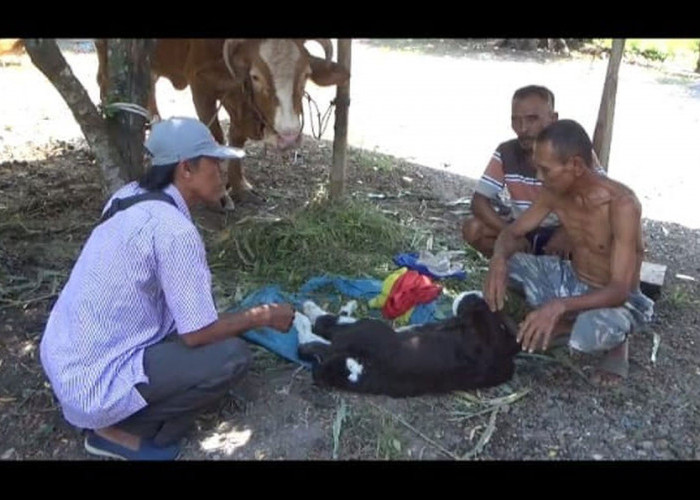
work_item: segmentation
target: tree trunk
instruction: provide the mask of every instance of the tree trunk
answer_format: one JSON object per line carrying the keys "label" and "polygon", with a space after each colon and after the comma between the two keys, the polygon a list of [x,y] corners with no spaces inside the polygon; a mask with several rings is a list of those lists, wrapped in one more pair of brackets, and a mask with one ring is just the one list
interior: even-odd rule
{"label": "tree trunk", "polygon": [[82,85],[74,75],[57,46],[55,39],[24,39],[27,52],[33,63],[49,80],[60,94],[69,107],[82,131],[93,153],[102,172],[103,188],[106,194],[110,194],[123,185],[126,180],[120,174],[120,166],[123,162],[118,151],[110,142],[106,124]]}
{"label": "tree trunk", "polygon": [[695,72],[700,73],[700,45],[699,43],[698,49],[699,55],[695,70]]}
{"label": "tree trunk", "polygon": [[[333,161],[330,176],[330,198],[334,200],[339,198],[343,195],[346,177],[346,159],[348,124],[348,120],[350,99],[350,78],[346,83],[337,86],[335,120],[334,130]],[[338,39],[338,63],[350,72],[351,66],[351,39]]]}
{"label": "tree trunk", "polygon": [[593,147],[604,169],[608,172],[608,166],[612,135],[619,68],[623,53],[625,43],[625,39],[614,39],[608,65],[598,117],[593,138]]}
{"label": "tree trunk", "polygon": [[[107,103],[131,103],[146,109],[151,85],[150,61],[154,43],[154,39],[108,39],[107,44],[109,84],[106,97]],[[138,179],[143,173],[144,148],[143,143],[145,126],[148,120],[143,116],[132,112],[119,110],[107,112],[106,124],[109,135],[124,159],[122,177],[129,181]]]}

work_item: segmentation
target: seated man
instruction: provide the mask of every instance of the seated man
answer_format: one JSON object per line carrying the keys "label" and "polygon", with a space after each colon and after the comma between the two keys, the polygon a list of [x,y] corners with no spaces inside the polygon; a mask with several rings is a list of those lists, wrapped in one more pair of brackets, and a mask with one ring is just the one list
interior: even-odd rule
{"label": "seated man", "polygon": [[246,374],[252,356],[240,334],[263,325],[287,332],[293,319],[293,309],[287,304],[267,304],[236,313],[217,313],[211,291],[211,274],[207,264],[205,247],[189,212],[199,203],[216,205],[224,192],[221,161],[242,156],[242,150],[218,145],[205,125],[191,118],[173,118],[155,124],[145,145],[152,156],[152,165],[139,184],[132,182],[115,193],[103,212],[103,218],[90,235],[50,315],[40,346],[41,362],[68,422],[86,431],[85,449],[92,454],[123,459],[175,459],[180,451],[180,440],[190,429],[199,413],[225,396],[229,388]]}
{"label": "seated man", "polygon": [[[462,229],[463,239],[488,258],[492,255],[495,240],[500,232],[510,222],[522,214],[536,199],[541,189],[541,183],[537,178],[532,159],[532,151],[534,140],[543,129],[558,119],[558,113],[554,111],[554,94],[546,87],[530,85],[519,89],[513,94],[511,125],[517,137],[498,146],[477,185],[471,203],[473,216],[464,221]],[[551,213],[540,225],[525,235],[519,243],[519,250],[539,255],[544,253],[555,254],[569,258],[570,244],[563,231],[559,230],[559,220]],[[500,205],[500,196],[506,187],[510,195],[512,212],[505,217],[500,215],[492,205]],[[598,161],[594,154],[593,162],[598,167]]]}
{"label": "seated man", "polygon": [[[522,349],[531,352],[538,349],[546,350],[555,337],[570,332],[569,348],[586,353],[605,353],[591,380],[601,385],[617,385],[628,373],[628,334],[649,322],[653,313],[653,302],[639,291],[640,271],[644,249],[641,226],[641,206],[635,194],[626,186],[597,173],[592,167],[591,142],[584,129],[573,120],[561,120],[550,125],[539,134],[534,147],[534,160],[543,189],[539,197],[518,219],[504,229],[497,238],[484,286],[485,299],[494,312],[503,308],[508,278],[522,286],[528,303],[535,308],[519,326],[517,339]],[[557,256],[538,256],[516,253],[521,248],[519,241],[552,213],[557,214],[572,243],[572,261],[563,260]]]}

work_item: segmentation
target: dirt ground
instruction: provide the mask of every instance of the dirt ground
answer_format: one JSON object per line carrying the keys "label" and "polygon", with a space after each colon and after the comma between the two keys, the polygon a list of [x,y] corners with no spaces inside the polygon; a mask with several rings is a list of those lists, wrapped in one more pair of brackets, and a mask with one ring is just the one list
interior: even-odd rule
{"label": "dirt ground", "polygon": [[[667,265],[666,281],[651,329],[633,336],[630,346],[630,375],[624,386],[602,390],[587,383],[593,359],[571,360],[564,350],[549,356],[520,356],[515,378],[500,387],[475,393],[404,399],[353,395],[319,389],[312,384],[309,373],[257,347],[251,374],[219,408],[202,416],[182,455],[183,460],[439,460],[462,459],[493,460],[694,460],[700,459],[700,311],[700,231],[679,224],[645,219],[646,260]],[[40,82],[27,60],[0,68],[0,98],[9,100],[5,116],[0,145],[0,458],[6,460],[93,460],[83,449],[79,434],[64,421],[38,362],[38,346],[48,313],[103,205],[94,159],[73,129],[72,116],[53,101],[41,104],[41,92],[29,92],[29,85]],[[401,220],[419,220],[449,249],[461,248],[457,227],[465,215],[466,205],[453,203],[472,193],[473,181],[468,177],[355,148],[349,157],[348,194],[374,204]],[[243,206],[227,217],[200,213],[197,218],[205,237],[253,213],[282,213],[302,205],[327,184],[332,145],[307,139],[297,156],[277,154],[252,144],[248,149],[247,170],[252,183],[269,198],[265,206]],[[73,57],[86,57],[77,50]]]}

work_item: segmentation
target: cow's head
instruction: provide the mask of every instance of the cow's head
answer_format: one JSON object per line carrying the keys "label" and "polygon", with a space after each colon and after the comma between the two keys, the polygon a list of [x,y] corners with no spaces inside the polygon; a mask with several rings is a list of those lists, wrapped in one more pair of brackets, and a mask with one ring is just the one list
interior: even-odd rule
{"label": "cow's head", "polygon": [[234,80],[242,85],[246,101],[245,105],[250,107],[262,126],[262,140],[280,149],[285,149],[296,145],[300,142],[302,127],[302,100],[306,83],[309,78],[318,85],[323,86],[342,84],[349,79],[349,72],[337,63],[332,62],[333,50],[329,39],[316,39],[324,48],[325,60],[311,55],[304,46],[305,40],[275,39],[250,40],[226,39],[223,48],[223,55],[226,65]]}

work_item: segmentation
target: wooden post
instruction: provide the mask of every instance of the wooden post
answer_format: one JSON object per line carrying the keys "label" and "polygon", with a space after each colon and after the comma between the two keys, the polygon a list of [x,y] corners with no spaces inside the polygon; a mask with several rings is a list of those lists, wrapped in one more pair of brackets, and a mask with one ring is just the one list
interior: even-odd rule
{"label": "wooden post", "polygon": [[[350,101],[350,79],[346,83],[337,86],[334,133],[333,154],[333,161],[330,174],[330,200],[336,200],[342,197],[344,191],[346,176],[346,157],[349,107]],[[338,63],[350,72],[351,66],[351,39],[338,39]]]}
{"label": "wooden post", "polygon": [[599,112],[593,138],[593,147],[604,169],[608,171],[608,166],[613,126],[614,114],[619,68],[623,53],[625,43],[625,39],[614,39],[609,60]]}

